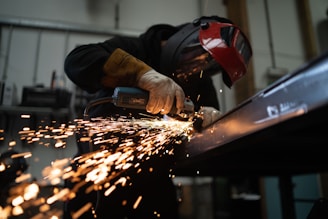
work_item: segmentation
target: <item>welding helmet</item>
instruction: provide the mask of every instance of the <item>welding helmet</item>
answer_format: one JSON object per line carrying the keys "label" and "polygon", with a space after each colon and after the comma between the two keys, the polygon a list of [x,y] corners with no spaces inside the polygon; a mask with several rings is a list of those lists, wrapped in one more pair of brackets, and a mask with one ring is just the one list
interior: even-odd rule
{"label": "welding helmet", "polygon": [[162,50],[161,59],[161,71],[177,79],[186,81],[192,75],[203,73],[207,74],[215,74],[221,72],[224,82],[229,88],[240,78],[246,74],[248,63],[252,54],[251,47],[248,40],[241,30],[228,19],[215,16],[209,17],[202,17],[184,26],[177,32],[168,39]]}

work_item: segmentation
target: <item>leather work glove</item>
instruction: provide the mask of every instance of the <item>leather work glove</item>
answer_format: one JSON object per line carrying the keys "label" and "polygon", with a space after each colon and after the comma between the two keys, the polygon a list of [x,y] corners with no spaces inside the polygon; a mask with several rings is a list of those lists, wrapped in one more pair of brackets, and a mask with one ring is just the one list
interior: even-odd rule
{"label": "leather work glove", "polygon": [[114,88],[118,86],[127,86],[138,87],[147,91],[149,91],[149,100],[146,109],[149,113],[156,114],[158,113],[165,114],[169,113],[175,101],[178,114],[182,108],[183,110],[185,95],[181,87],[170,78],[157,72],[145,63],[119,48],[114,50],[114,51],[106,61],[103,67],[104,74],[101,80],[101,84],[106,87]]}
{"label": "leather work glove", "polygon": [[202,128],[203,128],[207,127],[215,122],[221,117],[222,113],[218,110],[216,108],[207,106],[203,106],[198,112],[198,114],[202,120],[202,125],[201,123]]}
{"label": "leather work glove", "polygon": [[184,106],[185,95],[183,89],[176,83],[170,78],[166,76],[159,73],[152,69],[141,76],[138,82],[138,87],[143,89],[149,91],[149,98],[148,103],[146,107],[147,112],[155,114],[160,113],[164,115],[169,113],[173,105],[176,104],[176,107],[179,113]]}

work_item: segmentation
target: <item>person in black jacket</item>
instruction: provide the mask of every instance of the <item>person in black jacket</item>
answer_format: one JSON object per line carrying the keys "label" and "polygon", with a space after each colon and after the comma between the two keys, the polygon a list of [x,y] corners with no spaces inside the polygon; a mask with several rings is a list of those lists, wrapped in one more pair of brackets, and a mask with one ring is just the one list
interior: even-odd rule
{"label": "person in black jacket", "polygon": [[[146,107],[148,113],[158,115],[166,115],[174,105],[179,110],[183,109],[185,97],[194,102],[195,109],[204,115],[203,128],[213,121],[213,112],[219,112],[219,104],[216,91],[211,78],[212,74],[221,73],[225,84],[229,87],[246,73],[247,65],[252,53],[250,44],[241,30],[228,19],[216,16],[203,16],[193,21],[176,26],[165,24],[154,25],[138,37],[131,37],[115,36],[103,42],[78,46],[67,55],[65,62],[65,71],[67,75],[77,86],[90,93],[97,93],[96,98],[112,96],[114,89],[119,86],[137,87],[149,92],[149,100]],[[175,187],[168,173],[169,165],[161,163],[165,160],[154,161],[153,165],[163,166],[155,173],[146,173],[135,177],[132,186],[117,189],[108,197],[93,193],[87,195],[83,192],[73,199],[67,202],[65,209],[65,214],[67,218],[88,200],[94,200],[93,209],[98,218],[167,218],[174,219],[179,217]],[[111,104],[102,104],[90,110],[89,116],[128,115],[138,116],[139,111],[118,108]],[[78,154],[87,153],[90,147],[79,143],[78,148]],[[142,194],[142,201],[137,209],[133,209],[132,204]],[[80,218],[92,218],[92,212],[87,212]]]}

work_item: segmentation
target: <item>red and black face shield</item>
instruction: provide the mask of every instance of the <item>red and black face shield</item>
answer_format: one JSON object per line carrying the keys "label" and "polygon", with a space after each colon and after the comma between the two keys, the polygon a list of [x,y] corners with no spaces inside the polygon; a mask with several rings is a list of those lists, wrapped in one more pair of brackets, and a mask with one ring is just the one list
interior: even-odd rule
{"label": "red and black face shield", "polygon": [[170,75],[179,80],[188,81],[188,79],[191,75],[200,74],[213,74],[222,72],[224,83],[230,88],[233,84],[233,83],[246,74],[247,69],[247,65],[252,54],[251,46],[245,36],[238,27],[230,23],[224,23],[209,19],[205,19],[198,22],[187,25],[171,37],[168,40],[166,45],[164,46],[161,59],[162,63],[162,69],[165,73]]}
{"label": "red and black face shield", "polygon": [[222,69],[228,78],[229,81],[225,81],[228,87],[231,87],[234,83],[236,81],[246,74],[247,70],[247,66],[252,55],[252,50],[249,41],[238,27],[232,24],[215,22],[209,22],[201,27],[199,31],[199,40],[201,45],[222,68]]}

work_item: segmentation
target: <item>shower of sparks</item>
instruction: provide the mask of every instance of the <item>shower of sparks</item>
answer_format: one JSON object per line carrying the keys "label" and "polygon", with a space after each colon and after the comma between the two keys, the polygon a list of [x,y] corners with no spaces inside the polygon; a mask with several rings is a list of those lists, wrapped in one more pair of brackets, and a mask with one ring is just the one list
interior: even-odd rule
{"label": "shower of sparks", "polygon": [[[66,158],[59,160],[52,161],[50,165],[44,168],[42,173],[44,177],[43,183],[58,187],[50,197],[40,197],[38,184],[34,182],[29,182],[32,177],[30,174],[23,174],[15,180],[17,184],[15,191],[8,199],[8,206],[0,206],[0,214],[7,216],[23,214],[26,207],[34,206],[39,208],[39,214],[43,212],[50,213],[51,205],[58,201],[63,201],[75,198],[77,191],[85,185],[91,185],[86,189],[85,194],[94,191],[103,191],[105,196],[109,195],[115,190],[118,185],[125,186],[130,179],[129,173],[139,174],[142,171],[154,171],[155,167],[144,170],[140,167],[142,163],[154,157],[170,156],[174,155],[174,145],[178,145],[190,138],[193,132],[192,122],[188,121],[168,120],[155,118],[138,119],[121,117],[119,118],[106,118],[98,117],[87,121],[82,119],[76,119],[73,123],[65,124],[61,124],[54,127],[46,125],[40,126],[38,130],[32,130],[28,127],[24,127],[19,133],[20,139],[28,143],[38,143],[47,147],[66,148],[67,139],[72,136],[79,136],[77,142],[93,149],[90,152],[74,158]],[[92,205],[88,203],[73,214],[73,218],[78,218],[82,213],[91,209]],[[74,188],[61,188],[60,184],[65,180],[74,183]],[[31,153],[22,153],[14,156],[24,158],[32,156]],[[137,208],[140,202],[142,202],[142,196],[139,196],[135,203],[134,207]],[[52,211],[52,215],[59,217],[61,213]],[[0,172],[6,169],[0,168]],[[76,166],[73,170],[72,166]]]}

